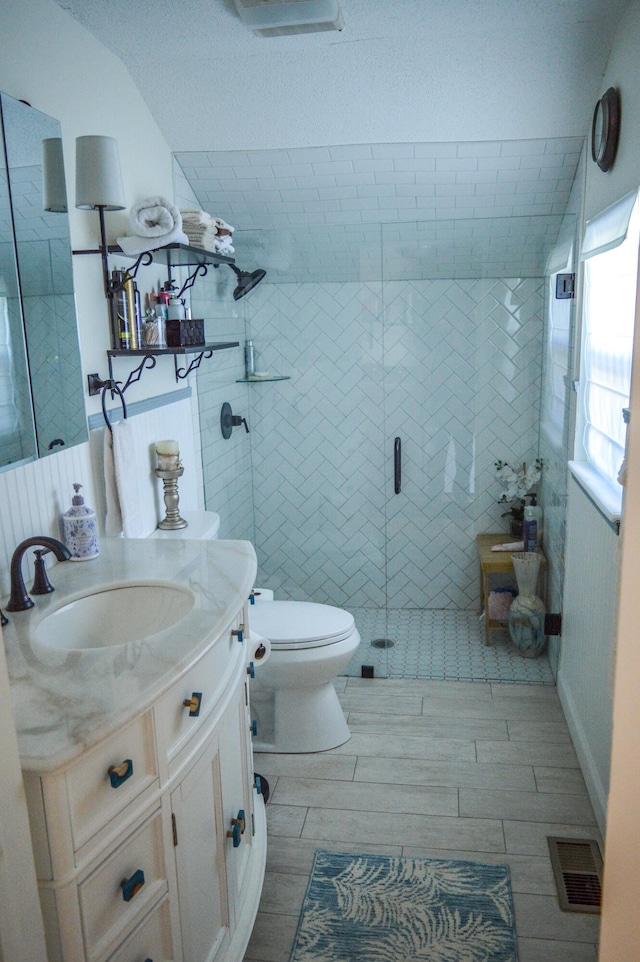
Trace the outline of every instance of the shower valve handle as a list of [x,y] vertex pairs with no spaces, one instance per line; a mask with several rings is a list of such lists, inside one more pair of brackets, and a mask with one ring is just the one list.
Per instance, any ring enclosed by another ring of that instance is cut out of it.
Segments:
[[244,426],[246,433],[249,433],[249,427],[245,418],[238,415],[234,415],[232,411],[231,406],[228,402],[224,402],[222,406],[220,418],[220,425],[223,438],[229,439],[234,427]]
[[244,425],[247,434],[249,432],[249,428],[247,423],[246,418],[235,415],[231,415],[231,422],[233,427],[238,427]]

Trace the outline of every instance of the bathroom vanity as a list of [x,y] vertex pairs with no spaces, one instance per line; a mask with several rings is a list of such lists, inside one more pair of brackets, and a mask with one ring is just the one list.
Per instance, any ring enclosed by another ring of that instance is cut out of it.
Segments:
[[62,563],[50,571],[55,593],[35,598],[35,608],[12,615],[4,636],[50,962],[239,962],[245,952],[259,902],[266,858],[265,808],[253,772],[249,709],[248,663],[245,630],[248,599],[256,573],[255,553],[249,542],[139,541],[102,541],[100,557],[83,564]]

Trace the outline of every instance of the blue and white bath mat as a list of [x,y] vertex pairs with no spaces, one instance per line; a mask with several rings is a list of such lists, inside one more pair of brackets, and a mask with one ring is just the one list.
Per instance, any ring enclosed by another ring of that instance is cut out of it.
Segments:
[[339,853],[317,850],[289,962],[461,962],[517,962],[516,936],[508,866],[458,861]]

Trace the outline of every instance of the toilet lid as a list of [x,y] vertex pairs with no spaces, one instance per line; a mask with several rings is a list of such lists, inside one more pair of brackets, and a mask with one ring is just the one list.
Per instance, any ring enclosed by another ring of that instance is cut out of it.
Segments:
[[291,648],[310,648],[337,643],[349,637],[355,629],[354,617],[349,613],[336,607],[308,602],[284,601],[263,601],[251,606],[250,615],[251,628],[258,634],[270,640],[272,647]]

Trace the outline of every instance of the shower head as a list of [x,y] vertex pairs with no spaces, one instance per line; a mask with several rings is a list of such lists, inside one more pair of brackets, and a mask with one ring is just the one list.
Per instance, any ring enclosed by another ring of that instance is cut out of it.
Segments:
[[254,288],[266,275],[266,271],[262,269],[258,269],[252,272],[241,271],[233,264],[228,265],[234,272],[238,279],[238,283],[233,293],[233,298],[237,301]]

